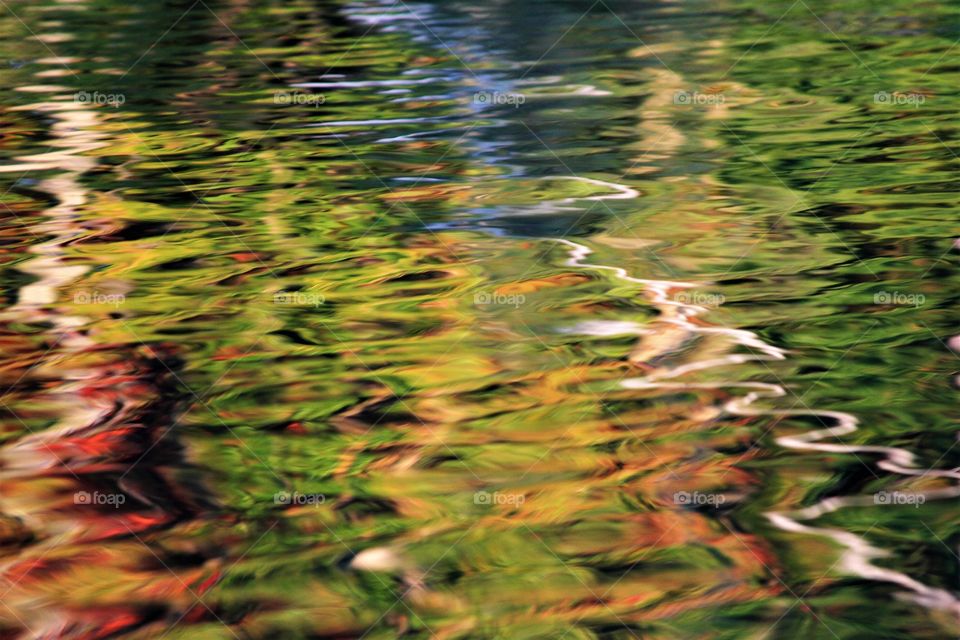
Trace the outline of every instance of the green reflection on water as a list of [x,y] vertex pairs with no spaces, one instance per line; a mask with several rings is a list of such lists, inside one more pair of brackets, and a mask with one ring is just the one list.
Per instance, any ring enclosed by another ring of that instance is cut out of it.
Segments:
[[[12,578],[0,629],[83,638],[129,637],[782,638],[947,637],[956,633],[955,615],[898,598],[901,588],[844,572],[839,547],[823,536],[780,532],[765,517],[829,497],[948,489],[944,479],[907,480],[876,465],[879,456],[810,453],[779,447],[775,437],[823,426],[811,418],[739,417],[721,409],[743,389],[628,390],[621,380],[746,350],[672,331],[642,287],[603,271],[573,267],[558,235],[590,245],[592,263],[619,266],[636,277],[691,282],[710,308],[698,322],[752,330],[789,357],[708,369],[683,378],[689,382],[781,382],[792,394],[762,406],[848,411],[862,423],[843,443],[911,450],[921,468],[955,469],[954,357],[944,344],[954,330],[955,76],[956,9],[939,3],[779,3],[659,4],[552,2],[529,7],[453,2],[399,6],[267,2],[100,3],[15,3],[0,22],[6,87],[3,254],[6,418],[0,557]],[[864,505],[826,514],[815,525],[855,533],[891,555],[878,563],[941,590],[957,585],[955,497],[913,506]],[[71,497],[76,490],[121,491],[130,498],[121,510],[83,508]],[[674,496],[681,491],[724,496],[720,509],[677,506]],[[57,301],[24,303],[25,286],[49,281]],[[478,91],[525,96],[522,105],[480,103]],[[281,493],[325,496],[320,505],[276,502]],[[53,255],[54,268],[37,273],[37,255]],[[123,95],[121,106],[93,105],[103,95]],[[617,200],[617,184],[640,195]]]

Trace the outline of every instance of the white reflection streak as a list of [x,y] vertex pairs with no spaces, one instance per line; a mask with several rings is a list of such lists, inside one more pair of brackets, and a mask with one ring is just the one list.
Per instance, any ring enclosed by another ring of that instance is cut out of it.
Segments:
[[[628,389],[751,389],[746,395],[727,402],[724,408],[729,414],[745,417],[768,416],[774,417],[811,416],[835,422],[835,426],[775,439],[779,445],[789,449],[847,454],[878,454],[885,457],[876,464],[879,468],[901,475],[960,479],[960,472],[952,470],[923,470],[916,467],[915,455],[905,449],[879,446],[834,444],[821,441],[857,432],[859,421],[851,414],[837,411],[757,409],[753,405],[757,400],[783,397],[788,395],[783,385],[755,382],[686,383],[660,381],[678,377],[696,371],[754,361],[784,360],[787,351],[766,343],[751,331],[695,324],[690,320],[707,311],[702,307],[670,299],[670,291],[701,286],[693,283],[635,278],[621,267],[585,262],[594,251],[583,245],[563,238],[553,238],[555,242],[570,248],[570,257],[564,265],[577,268],[609,272],[620,280],[641,285],[647,298],[662,312],[658,322],[673,324],[692,335],[720,335],[760,355],[733,354],[677,367],[622,381],[621,385]],[[845,548],[837,566],[843,571],[868,579],[896,584],[912,592],[908,597],[926,607],[948,610],[960,615],[960,601],[948,591],[928,586],[898,571],[875,566],[871,561],[890,554],[869,544],[866,539],[848,531],[810,526],[801,523],[848,506],[866,506],[874,503],[871,496],[830,497],[806,508],[788,513],[770,512],[766,517],[783,531],[826,536]],[[585,198],[590,200],[621,199],[640,196],[636,191],[624,186],[585,178],[577,178],[592,184],[607,186],[617,190],[616,195]],[[922,493],[927,498],[934,499],[960,496],[960,486]]]

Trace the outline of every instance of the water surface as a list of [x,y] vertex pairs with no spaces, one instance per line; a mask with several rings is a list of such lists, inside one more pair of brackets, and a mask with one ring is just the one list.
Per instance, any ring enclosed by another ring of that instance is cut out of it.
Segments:
[[0,10],[3,226],[0,469],[0,636],[15,638],[951,638],[960,632],[957,495],[956,309],[958,9],[944,2],[555,2],[404,2],[14,0]]

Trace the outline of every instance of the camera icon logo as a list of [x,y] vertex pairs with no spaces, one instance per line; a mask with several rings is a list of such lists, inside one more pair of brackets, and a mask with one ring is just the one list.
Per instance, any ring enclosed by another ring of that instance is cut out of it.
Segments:
[[81,505],[88,505],[92,504],[92,496],[89,492],[85,491],[80,491],[75,493],[74,494],[74,504]]
[[481,505],[488,505],[492,504],[492,496],[489,492],[483,491],[479,491],[474,494],[474,504]]
[[689,505],[692,501],[692,497],[690,493],[685,491],[681,491],[674,493],[673,498],[675,504],[680,505]]

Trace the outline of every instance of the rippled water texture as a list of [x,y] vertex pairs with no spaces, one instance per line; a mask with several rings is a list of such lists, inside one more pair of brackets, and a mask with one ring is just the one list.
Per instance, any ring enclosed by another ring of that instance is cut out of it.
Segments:
[[0,4],[2,226],[0,230],[0,639],[106,638],[789,639],[957,638],[960,633],[960,453],[956,430],[960,280],[956,270],[960,7],[943,2],[696,1],[557,0],[531,3],[281,0],[6,0]]

